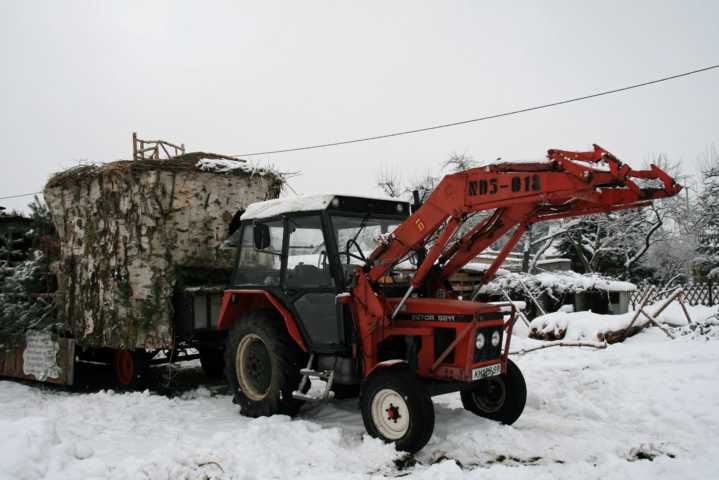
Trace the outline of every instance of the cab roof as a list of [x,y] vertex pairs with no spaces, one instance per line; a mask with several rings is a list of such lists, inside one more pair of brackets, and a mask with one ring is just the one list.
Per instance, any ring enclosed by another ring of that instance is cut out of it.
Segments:
[[300,212],[320,211],[328,209],[362,212],[371,212],[380,214],[409,215],[409,203],[395,198],[383,197],[361,197],[349,195],[333,194],[321,194],[278,199],[254,203],[249,205],[241,217],[242,221],[275,217],[285,214]]

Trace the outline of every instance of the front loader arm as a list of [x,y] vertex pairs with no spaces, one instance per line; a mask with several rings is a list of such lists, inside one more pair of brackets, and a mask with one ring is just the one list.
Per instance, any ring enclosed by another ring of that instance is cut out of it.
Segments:
[[[649,170],[635,171],[596,144],[592,152],[547,151],[548,162],[528,163],[503,163],[476,168],[444,177],[423,205],[395,230],[389,239],[369,256],[367,278],[374,284],[395,264],[411,252],[422,247],[440,230],[439,236],[410,282],[413,289],[419,287],[435,262],[440,267],[442,278],[448,278],[509,231],[514,230],[513,236],[485,275],[483,281],[488,281],[527,227],[536,222],[646,206],[655,199],[673,196],[682,189],[665,171],[653,165]],[[450,242],[469,215],[484,210],[495,210],[492,214],[452,243]],[[655,180],[661,183],[661,187],[640,187],[634,179]]]

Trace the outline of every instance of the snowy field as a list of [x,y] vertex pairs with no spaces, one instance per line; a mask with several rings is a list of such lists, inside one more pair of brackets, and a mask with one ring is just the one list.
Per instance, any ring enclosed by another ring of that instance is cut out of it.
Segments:
[[[604,350],[558,348],[541,350],[516,358],[528,382],[528,402],[523,416],[512,426],[502,426],[464,412],[457,393],[435,398],[437,419],[433,440],[414,458],[408,458],[365,434],[355,399],[306,407],[297,419],[282,417],[251,419],[240,417],[223,385],[213,384],[192,388],[174,397],[153,393],[71,392],[52,387],[0,381],[0,479],[66,478],[71,479],[176,479],[234,478],[238,479],[365,478],[401,477],[434,479],[650,478],[719,479],[719,341],[684,336],[671,341],[654,328]],[[532,345],[534,340],[517,340],[515,347]],[[199,376],[196,365],[182,370]]]

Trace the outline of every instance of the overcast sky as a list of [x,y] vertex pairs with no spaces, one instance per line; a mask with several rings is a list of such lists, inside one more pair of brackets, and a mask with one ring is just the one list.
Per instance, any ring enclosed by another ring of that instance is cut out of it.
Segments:
[[[2,158],[0,196],[41,190],[50,174],[85,160],[101,162],[131,158],[131,133],[186,144],[189,149],[235,154],[325,142],[471,118],[626,85],[719,63],[719,1],[488,2],[478,1],[355,1],[215,2],[211,1],[101,2],[0,0],[0,154]],[[596,142],[636,167],[658,152],[682,161],[691,173],[713,143],[719,147],[719,69],[691,77],[567,106],[428,133],[321,150],[257,157],[283,170],[303,172],[290,183],[301,194],[337,191],[378,194],[375,183],[380,168],[397,169],[410,181],[442,163],[452,152],[465,153],[483,161],[495,159],[541,159],[548,148],[586,149]],[[0,200],[7,208],[21,208],[30,199]]]

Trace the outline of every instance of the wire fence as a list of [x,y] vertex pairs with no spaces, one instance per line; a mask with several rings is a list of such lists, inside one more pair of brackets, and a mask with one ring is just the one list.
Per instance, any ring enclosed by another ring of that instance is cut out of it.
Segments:
[[[719,284],[709,283],[692,283],[680,285],[684,292],[684,301],[693,306],[698,305],[715,306],[719,301]],[[636,308],[640,303],[644,295],[653,286],[648,284],[639,285],[639,288],[631,294],[630,301],[632,308]],[[677,286],[662,289],[657,291],[647,303],[653,303],[664,299],[670,296]]]

